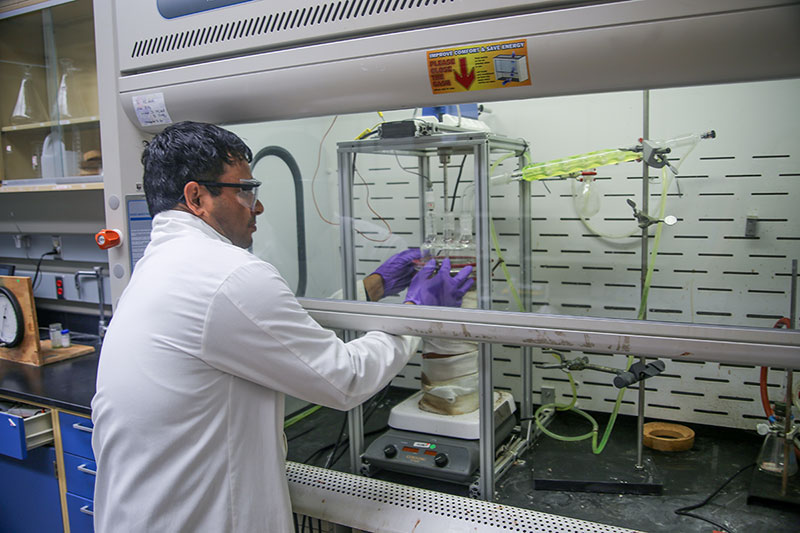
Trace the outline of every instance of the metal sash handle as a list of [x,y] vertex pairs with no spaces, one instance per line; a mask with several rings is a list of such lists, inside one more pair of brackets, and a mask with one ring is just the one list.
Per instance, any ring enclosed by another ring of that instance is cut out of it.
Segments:
[[90,505],[84,505],[78,510],[82,513],[92,516],[94,516],[94,514],[93,509],[90,509]]
[[79,471],[90,475],[96,476],[96,470],[92,470],[88,468],[86,468],[86,464],[82,464],[77,467],[78,472]]
[[73,423],[72,427],[77,430],[89,433],[93,433],[93,428],[91,427],[85,426],[80,423]]

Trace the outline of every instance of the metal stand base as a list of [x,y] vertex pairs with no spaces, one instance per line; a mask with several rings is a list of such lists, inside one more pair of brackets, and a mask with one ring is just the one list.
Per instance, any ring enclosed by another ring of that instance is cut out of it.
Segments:
[[795,509],[800,505],[800,474],[790,477],[787,486],[786,494],[781,494],[781,477],[764,473],[756,469],[753,474],[747,499],[747,504],[758,504],[772,506],[784,506],[791,507]]

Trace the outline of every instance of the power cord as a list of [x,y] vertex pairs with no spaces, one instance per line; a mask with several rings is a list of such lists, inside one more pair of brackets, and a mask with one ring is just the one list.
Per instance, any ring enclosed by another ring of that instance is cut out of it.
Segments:
[[35,289],[37,284],[37,281],[39,276],[41,264],[44,258],[45,257],[51,255],[58,255],[60,251],[54,249],[41,255],[37,263],[36,269],[34,277],[32,284],[32,288]]
[[[325,469],[334,466],[347,448],[349,443],[349,437],[344,434],[344,430],[347,424],[347,417],[346,413],[336,441],[318,449],[302,462],[305,464],[313,464],[317,457],[332,449],[333,450],[326,460]],[[377,408],[387,395],[391,385],[388,385],[374,396],[367,405],[364,411],[363,420],[365,424],[375,412]],[[371,435],[385,430],[386,426],[382,428],[365,433],[366,437]],[[336,455],[337,451],[341,452],[337,458]]]
[[734,474],[729,477],[720,487],[704,500],[700,503],[680,508],[674,511],[675,514],[687,516],[705,521],[713,525],[721,531],[733,533],[729,527],[718,523],[712,520],[689,512],[704,506],[707,504],[731,482],[738,476],[745,471],[755,466],[755,462],[743,467]]

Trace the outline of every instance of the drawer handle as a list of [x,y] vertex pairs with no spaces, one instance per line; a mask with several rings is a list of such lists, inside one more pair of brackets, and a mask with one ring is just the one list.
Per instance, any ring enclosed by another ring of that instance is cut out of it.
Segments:
[[93,428],[91,427],[85,426],[80,423],[73,423],[72,427],[77,430],[89,433],[93,433]]
[[88,468],[86,468],[86,464],[82,464],[77,467],[78,472],[79,471],[87,474],[96,476],[96,470],[92,470]]
[[91,509],[89,505],[84,505],[78,510],[82,513],[92,516],[94,516],[93,509]]

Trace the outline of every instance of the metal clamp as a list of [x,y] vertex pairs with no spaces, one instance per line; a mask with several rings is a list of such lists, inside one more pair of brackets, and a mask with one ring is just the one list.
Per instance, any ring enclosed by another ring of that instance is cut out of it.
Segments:
[[667,225],[670,226],[674,225],[677,221],[676,217],[672,215],[668,215],[662,220],[651,216],[637,209],[636,203],[630,199],[625,200],[631,208],[640,228],[644,229],[650,226],[650,225],[662,222]]
[[563,355],[557,352],[553,352],[559,360],[559,363],[548,365],[536,365],[536,369],[561,369],[567,371],[571,371],[592,370],[609,373],[616,374],[613,380],[614,385],[618,388],[623,388],[631,385],[637,382],[660,374],[665,368],[665,363],[660,360],[656,360],[650,363],[646,364],[639,362],[635,363],[627,370],[623,370],[605,366],[589,363],[589,358],[585,356],[580,357],[570,360],[565,359]]

